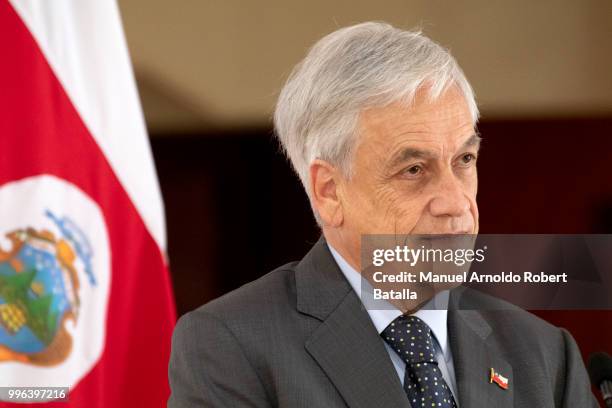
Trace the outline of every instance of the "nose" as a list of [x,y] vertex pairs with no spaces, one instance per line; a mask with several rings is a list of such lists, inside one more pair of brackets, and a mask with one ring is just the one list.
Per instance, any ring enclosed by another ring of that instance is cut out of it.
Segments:
[[430,203],[430,214],[436,217],[450,217],[455,218],[464,216],[469,213],[471,204],[465,190],[465,186],[451,171],[450,174],[446,174],[437,185],[436,191]]

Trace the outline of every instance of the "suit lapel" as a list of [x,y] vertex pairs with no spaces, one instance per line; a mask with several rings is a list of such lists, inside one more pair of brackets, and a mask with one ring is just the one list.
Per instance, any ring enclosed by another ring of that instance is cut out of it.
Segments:
[[365,407],[409,407],[408,400],[386,350],[373,325],[370,321],[357,296],[351,292],[345,298],[339,306],[319,327],[306,344],[306,348],[333,382],[349,406],[353,408]]
[[410,407],[406,395],[384,345],[361,302],[340,271],[324,241],[320,240],[298,266],[296,273],[297,307],[299,311],[319,319],[321,323],[306,342],[305,348],[323,370],[351,408],[363,408],[376,406],[393,407]]
[[[351,408],[363,408],[375,406],[394,407],[411,407],[386,350],[367,312],[336,264],[324,240],[320,239],[296,268],[297,308],[300,312],[318,319],[321,323],[306,342],[305,348],[326,374]],[[487,341],[492,330],[478,310],[460,310],[458,298],[466,293],[455,289],[451,294],[448,317],[449,340],[452,352],[457,385],[458,401],[461,408],[492,406],[499,408],[509,408],[513,406],[514,379],[511,365],[497,353]],[[491,367],[509,380],[509,388],[505,390],[488,380]]]
[[[449,340],[453,356],[453,360],[458,391],[459,406],[463,408],[489,406],[498,408],[513,407],[513,402],[514,379],[511,365],[497,353],[493,349],[486,341],[492,330],[478,310],[461,310],[453,308],[452,294],[448,317]],[[509,388],[504,390],[495,383],[490,383],[490,372],[491,368],[509,380]]]

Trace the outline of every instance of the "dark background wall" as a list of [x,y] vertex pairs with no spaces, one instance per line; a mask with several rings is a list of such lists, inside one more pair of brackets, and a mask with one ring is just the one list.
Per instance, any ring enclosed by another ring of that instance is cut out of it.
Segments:
[[[179,315],[262,275],[281,264],[301,258],[319,237],[305,194],[278,147],[270,128],[260,128],[152,137],[152,144],[166,207],[171,272]],[[594,119],[553,119],[498,121],[483,121],[479,126],[484,142],[479,162],[479,203],[482,233],[612,233],[612,118]],[[535,311],[541,316],[555,324],[566,327],[573,333],[585,355],[597,350],[612,351],[612,311]]]

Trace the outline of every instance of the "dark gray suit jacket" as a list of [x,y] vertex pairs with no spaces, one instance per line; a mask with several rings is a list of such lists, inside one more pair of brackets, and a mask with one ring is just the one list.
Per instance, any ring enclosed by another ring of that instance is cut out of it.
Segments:
[[[169,408],[202,407],[348,407],[355,408],[378,407],[411,407],[385,347],[367,312],[335,262],[322,238],[300,262],[287,264],[250,283],[187,314],[178,321],[173,337],[169,376],[172,393],[168,403]],[[599,406],[593,396],[578,348],[569,333],[521,310],[488,311],[482,310],[452,310],[460,297],[474,304],[496,301],[474,292],[468,294],[451,291],[448,319],[449,340],[453,355],[460,407],[515,407],[536,408],[557,407],[578,408]],[[488,381],[491,367],[509,379],[509,390],[504,390]]]

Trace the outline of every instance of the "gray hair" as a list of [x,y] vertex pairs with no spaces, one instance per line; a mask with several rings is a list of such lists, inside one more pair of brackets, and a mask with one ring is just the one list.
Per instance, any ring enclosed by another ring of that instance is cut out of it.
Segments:
[[274,123],[276,134],[309,196],[309,166],[316,159],[322,159],[341,169],[346,176],[350,177],[352,157],[357,137],[356,130],[359,113],[364,109],[399,102],[411,103],[418,89],[426,88],[428,97],[434,101],[451,85],[456,85],[465,98],[475,124],[478,118],[478,110],[472,89],[456,61],[447,50],[418,32],[405,31],[381,22],[367,22],[340,29],[324,37],[315,44],[303,60],[295,67],[280,94],[274,115]]

